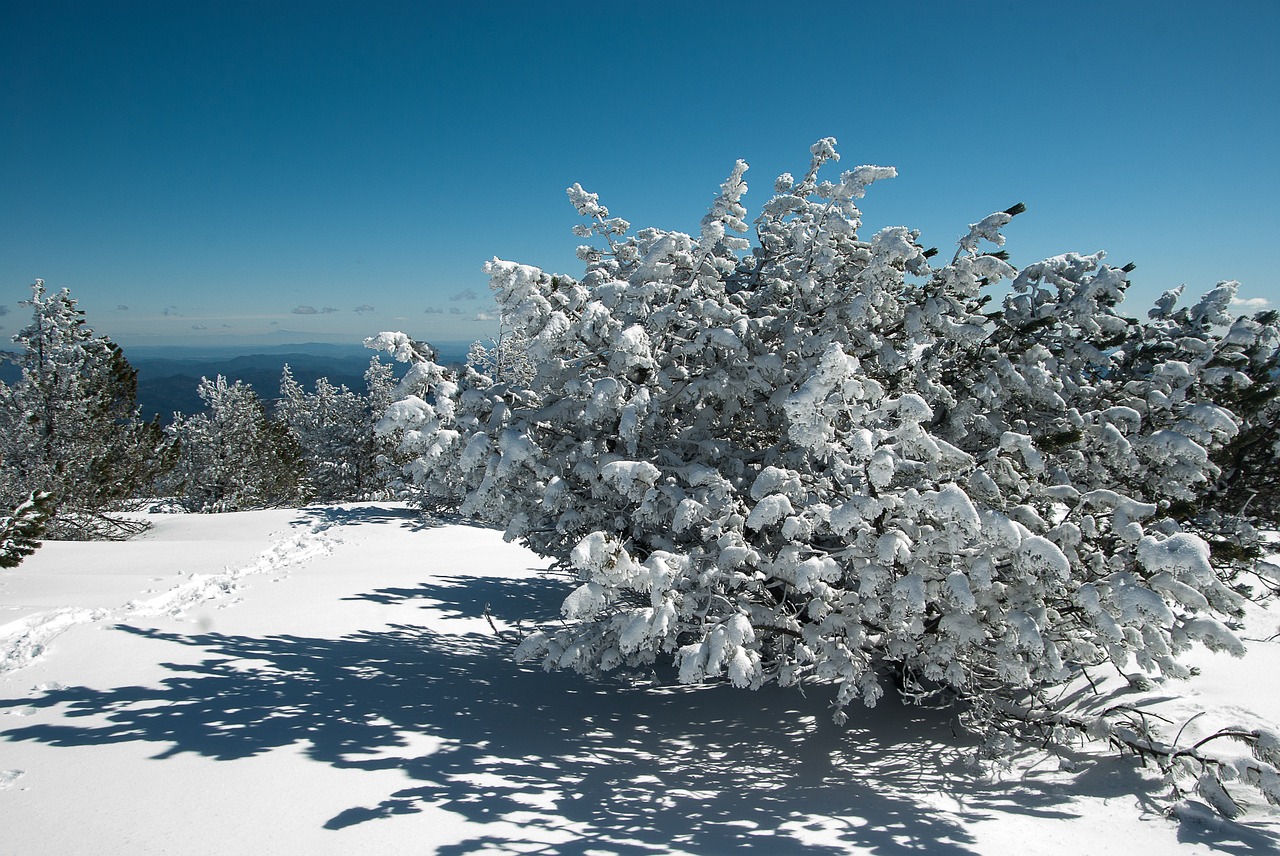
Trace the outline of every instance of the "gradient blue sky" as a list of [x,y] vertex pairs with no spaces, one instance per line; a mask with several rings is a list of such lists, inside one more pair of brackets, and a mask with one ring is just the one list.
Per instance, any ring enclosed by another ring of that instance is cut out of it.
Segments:
[[908,224],[945,251],[974,220],[1022,200],[1030,209],[1007,229],[1015,264],[1067,251],[1107,251],[1112,261],[1137,263],[1128,311],[1139,315],[1162,290],[1183,283],[1198,295],[1221,279],[1239,279],[1243,297],[1280,303],[1275,261],[1280,183],[1280,2],[746,2],[726,3],[270,2],[80,2],[0,0],[0,300],[3,337],[22,327],[31,280],[72,289],[96,330],[126,344],[231,341],[275,332],[280,340],[356,339],[389,328],[436,340],[476,338],[495,328],[475,317],[491,307],[482,263],[495,256],[580,274],[565,187],[577,180],[632,223],[693,231],[737,157],[747,160],[753,217],[779,172],[804,170],[813,140],[835,135],[844,158],[830,176],[862,162],[895,165],[901,177],[872,187],[863,203],[868,228]]

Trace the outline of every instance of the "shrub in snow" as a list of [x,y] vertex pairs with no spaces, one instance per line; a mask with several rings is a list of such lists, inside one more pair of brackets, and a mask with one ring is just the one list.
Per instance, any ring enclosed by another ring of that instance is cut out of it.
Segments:
[[1222,474],[1213,457],[1239,436],[1241,421],[1222,393],[1275,381],[1275,320],[1238,321],[1224,334],[1235,283],[1223,283],[1185,311],[1168,294],[1146,324],[1118,313],[1131,270],[1073,252],[1016,270],[998,249],[1020,205],[973,223],[949,262],[936,266],[914,230],[893,226],[863,238],[857,199],[894,169],[863,165],[824,182],[818,172],[839,158],[829,138],[818,143],[803,177],[781,176],[747,240],[745,162],[736,165],[695,235],[650,228],[634,232],[577,184],[568,192],[595,243],[578,249],[587,271],[577,280],[497,258],[486,266],[505,323],[525,344],[533,375],[504,381],[471,368],[456,372],[434,363],[429,346],[386,332],[369,343],[413,364],[380,429],[398,437],[408,476],[427,496],[505,527],[508,536],[569,567],[578,579],[564,603],[564,624],[527,636],[519,655],[591,674],[669,659],[686,682],[725,680],[740,687],[820,681],[835,686],[836,718],[855,699],[872,706],[890,687],[917,701],[964,700],[969,721],[982,729],[1060,738],[1064,729],[1104,729],[1107,718],[1070,719],[1052,690],[1096,666],[1187,675],[1177,656],[1195,642],[1239,652],[1228,622],[1241,610],[1241,596],[1222,581],[1227,569],[1197,532],[1198,506]]

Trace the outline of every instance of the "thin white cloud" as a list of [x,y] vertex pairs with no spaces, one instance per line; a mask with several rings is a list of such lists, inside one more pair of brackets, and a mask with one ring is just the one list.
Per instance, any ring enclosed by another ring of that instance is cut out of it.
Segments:
[[1230,305],[1233,310],[1245,313],[1250,313],[1262,311],[1269,308],[1272,305],[1268,299],[1259,297],[1249,298],[1241,298],[1237,297],[1232,299]]
[[475,301],[479,299],[477,294],[471,289],[465,289],[450,297],[449,300],[453,302],[462,301]]
[[197,323],[191,325],[191,329],[197,331],[206,330],[208,329],[206,325]]
[[305,315],[312,315],[319,314],[317,309],[315,307],[307,305],[300,305],[291,310],[292,314]]
[[333,307],[323,307],[320,311],[321,314],[330,314],[340,312],[341,310],[337,308]]
[[444,311],[438,307],[427,307],[424,311],[425,314],[440,314]]
[[375,308],[372,306],[367,304],[363,304],[352,310],[357,314],[363,314],[367,312],[375,311]]
[[498,320],[498,315],[483,311],[482,311],[477,313],[474,320],[479,321],[493,321]]

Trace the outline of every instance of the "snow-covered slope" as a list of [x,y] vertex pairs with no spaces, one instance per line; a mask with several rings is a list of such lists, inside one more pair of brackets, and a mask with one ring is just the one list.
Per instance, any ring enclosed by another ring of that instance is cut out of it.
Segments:
[[[1280,818],[1262,811],[1228,822],[1191,803],[1167,818],[1161,782],[1095,747],[1063,761],[1026,753],[1002,774],[974,772],[946,714],[882,703],[874,712],[852,709],[849,726],[832,725],[826,693],[591,683],[514,664],[499,631],[555,615],[568,587],[539,573],[540,560],[483,527],[429,523],[401,506],[364,505],[207,516],[155,516],[149,533],[128,543],[48,543],[0,582],[0,854],[270,854],[539,852],[711,854],[756,848],[772,853],[1105,853],[1259,853],[1280,851]],[[1168,710],[1280,721],[1276,612],[1253,615],[1251,651],[1244,660],[1197,653],[1202,675],[1178,687]]]

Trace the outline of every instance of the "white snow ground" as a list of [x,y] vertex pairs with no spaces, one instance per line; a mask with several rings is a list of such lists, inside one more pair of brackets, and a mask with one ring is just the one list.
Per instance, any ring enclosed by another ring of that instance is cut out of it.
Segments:
[[[1280,853],[1280,816],[1256,805],[1241,821],[1222,821],[1193,801],[1170,818],[1160,782],[1095,746],[1064,763],[1029,752],[1002,775],[975,775],[946,715],[884,703],[874,711],[851,710],[848,727],[833,726],[823,692],[639,687],[595,683],[513,664],[483,615],[488,603],[498,628],[555,615],[567,587],[539,575],[540,560],[482,527],[430,524],[402,506],[365,505],[205,516],[153,516],[151,531],[127,543],[47,543],[14,571],[0,573],[0,856],[44,854],[252,854],[425,853],[714,854],[756,848],[771,854],[918,852],[930,854]],[[1210,708],[1188,728],[1210,729],[1215,717],[1280,722],[1280,644],[1273,640],[1280,613],[1259,611],[1251,619],[1252,650],[1243,661],[1199,651],[1203,675],[1175,688],[1166,710],[1182,716]]]

